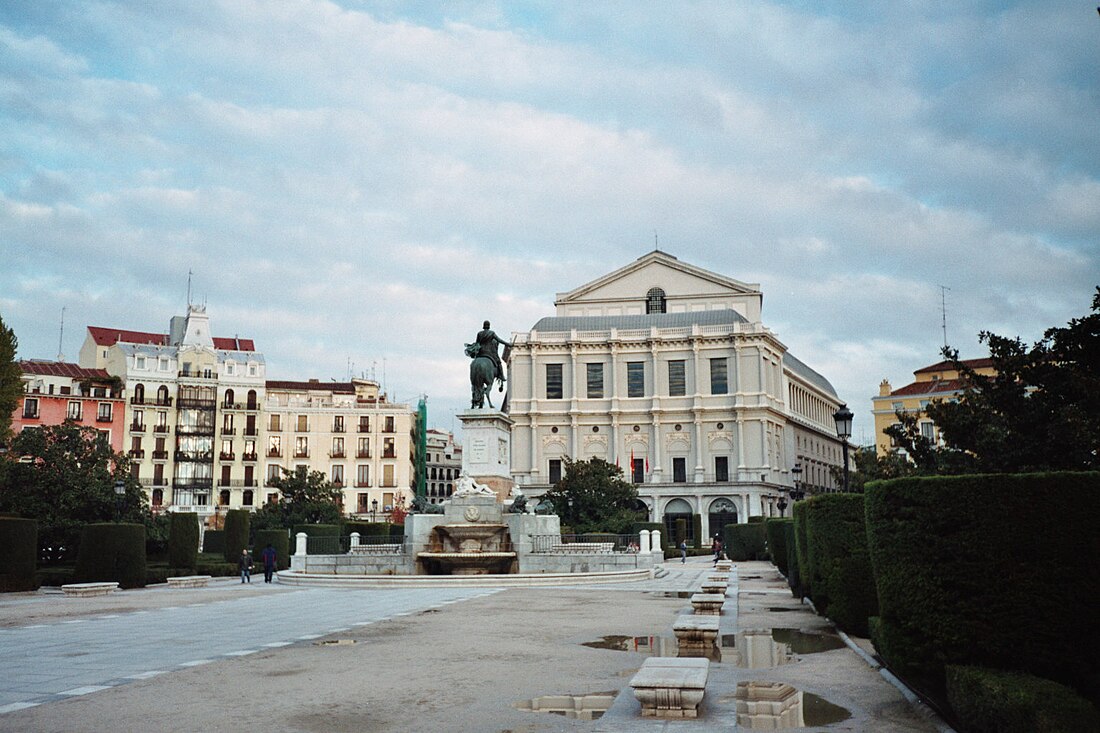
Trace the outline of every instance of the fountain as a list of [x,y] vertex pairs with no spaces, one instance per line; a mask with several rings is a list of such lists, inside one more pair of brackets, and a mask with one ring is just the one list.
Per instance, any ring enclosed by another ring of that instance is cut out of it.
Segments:
[[508,525],[504,523],[503,511],[495,492],[483,485],[479,485],[463,471],[457,482],[457,487],[450,501],[445,504],[442,522],[431,528],[427,550],[417,553],[418,571],[431,575],[474,575],[514,573],[518,571],[517,555],[512,546]]

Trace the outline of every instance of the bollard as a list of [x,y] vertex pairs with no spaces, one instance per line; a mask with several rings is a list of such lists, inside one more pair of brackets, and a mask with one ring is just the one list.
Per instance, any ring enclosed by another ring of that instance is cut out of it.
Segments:
[[651,533],[650,543],[651,541],[651,552],[657,553],[658,552],[663,555],[663,546],[661,540],[661,530],[653,530]]
[[350,534],[350,547],[352,551],[360,545],[360,535],[357,531]]
[[295,554],[301,556],[307,556],[307,543],[308,535],[304,532],[299,532],[296,536],[296,545]]
[[650,553],[650,531],[642,529],[639,533],[639,553]]

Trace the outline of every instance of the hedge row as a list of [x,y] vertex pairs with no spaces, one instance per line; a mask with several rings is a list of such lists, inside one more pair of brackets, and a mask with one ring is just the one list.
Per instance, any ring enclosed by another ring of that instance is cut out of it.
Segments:
[[227,511],[223,526],[224,536],[224,555],[226,563],[233,563],[237,562],[242,552],[249,547],[251,511],[244,509],[237,509]]
[[807,505],[805,501],[798,501],[792,507],[792,514],[794,530],[794,542],[795,556],[798,566],[799,582],[796,595],[801,598],[812,597],[812,569],[808,552],[808,542],[806,530],[806,515]]
[[189,513],[170,513],[169,519],[168,555],[167,560],[169,567],[183,569],[194,569],[196,565],[199,547],[199,523],[197,514]]
[[862,636],[868,634],[868,618],[877,614],[876,589],[868,552],[863,494],[835,493],[816,496],[806,501],[804,513],[813,592],[812,598],[819,612],[829,617],[844,631]]
[[977,733],[1057,733],[1100,730],[1100,718],[1095,707],[1068,687],[1055,682],[1023,673],[998,671],[976,667],[947,665],[946,670],[947,697],[952,709],[969,732]]
[[289,536],[286,530],[280,529],[272,529],[270,530],[260,530],[256,531],[253,544],[253,557],[262,569],[262,552],[270,542],[276,552],[276,569],[283,570],[289,568],[290,547]]
[[11,517],[2,517],[0,521],[0,592],[7,592],[35,590],[38,586],[36,570],[38,532],[36,520]]
[[209,529],[204,532],[202,538],[202,554],[219,554],[224,560],[225,546],[225,536],[223,530],[215,530]]
[[957,664],[1023,671],[1074,686],[1095,702],[1100,695],[1100,625],[1086,621],[1095,614],[1095,592],[1087,592],[1094,582],[1096,557],[1100,556],[1100,473],[1027,474],[919,477],[869,483],[866,489],[867,533],[881,613],[871,635],[880,654],[899,674],[935,690],[945,689],[945,665]]
[[763,522],[754,522],[745,524],[727,524],[724,529],[723,549],[729,559],[735,561],[759,560],[766,558],[765,539],[765,526]]
[[786,527],[793,524],[793,520],[786,518],[770,518],[765,521],[765,531],[768,554],[782,574],[789,577],[788,556],[786,541]]
[[802,597],[800,570],[796,551],[795,530],[795,522],[791,518],[783,527],[784,541],[786,549],[787,575],[788,584],[794,596]]
[[143,587],[146,583],[145,525],[137,524],[96,523],[87,525],[83,528],[74,576],[75,582],[117,581],[121,588]]

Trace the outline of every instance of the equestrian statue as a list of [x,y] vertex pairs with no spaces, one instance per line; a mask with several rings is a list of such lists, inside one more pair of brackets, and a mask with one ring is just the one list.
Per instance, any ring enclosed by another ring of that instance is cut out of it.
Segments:
[[[465,345],[465,352],[472,360],[470,365],[471,399],[471,408],[482,408],[486,402],[493,408],[489,395],[494,382],[499,384],[499,391],[503,391],[506,379],[502,362],[507,362],[510,352],[510,345],[499,338],[490,328],[490,322],[486,320],[483,324],[483,329],[477,334],[475,343]],[[498,352],[498,346],[504,346],[503,357]]]

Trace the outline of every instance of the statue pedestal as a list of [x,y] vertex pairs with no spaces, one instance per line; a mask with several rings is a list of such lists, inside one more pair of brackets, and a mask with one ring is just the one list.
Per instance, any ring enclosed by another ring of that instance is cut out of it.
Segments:
[[499,501],[504,501],[509,495],[514,484],[511,477],[510,464],[510,439],[513,422],[506,414],[497,409],[469,409],[458,413],[457,418],[462,422],[463,470],[479,484],[484,484],[496,493]]

